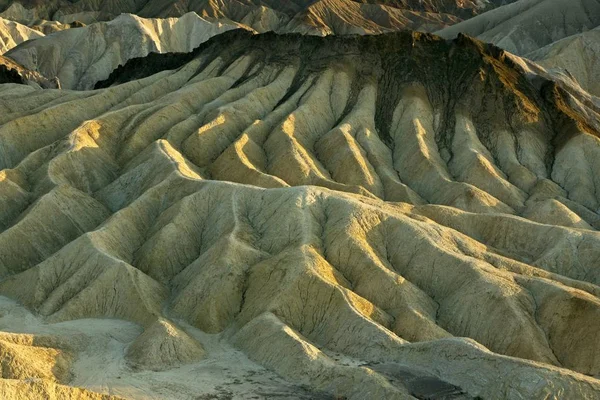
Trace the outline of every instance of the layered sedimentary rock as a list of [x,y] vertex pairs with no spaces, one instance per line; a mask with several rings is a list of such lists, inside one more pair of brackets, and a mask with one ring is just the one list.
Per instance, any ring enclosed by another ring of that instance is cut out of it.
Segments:
[[158,18],[179,17],[188,12],[195,12],[205,18],[234,21],[247,25],[260,32],[275,30],[288,32],[293,31],[321,34],[334,33],[338,34],[359,32],[378,33],[393,29],[410,29],[437,30],[462,20],[470,18],[509,1],[499,0],[426,0],[294,0],[290,1],[268,0],[129,0],[100,2],[93,0],[70,1],[66,0],[37,1],[25,0],[2,0],[0,4],[0,17],[8,18],[28,25],[36,24],[40,20],[48,20],[68,24],[78,21],[86,24],[113,19],[121,13],[132,13],[148,18]]
[[6,53],[6,52],[22,42],[45,36],[41,33],[28,27],[12,21],[10,21],[0,18],[0,54]]
[[0,357],[2,357],[2,376],[0,380],[0,395],[5,399],[26,400],[35,399],[98,400],[121,400],[116,397],[95,393],[82,389],[74,388],[60,384],[70,381],[70,368],[73,361],[73,353],[68,341],[59,339],[51,335],[22,334],[0,332]]
[[145,56],[151,52],[163,53],[168,52],[189,52],[211,37],[222,32],[240,27],[232,23],[214,23],[206,21],[194,13],[189,13],[179,18],[159,19],[145,19],[129,14],[124,14],[109,22],[103,22],[76,29],[68,29],[37,40],[30,41],[7,53],[6,56],[14,60],[30,70],[36,71],[49,79],[58,80],[62,88],[84,90],[93,88],[96,83],[107,78],[112,71],[132,58]]
[[598,60],[600,56],[600,47],[598,43],[598,29],[600,25],[600,4],[595,0],[522,0],[515,3],[503,6],[474,18],[436,32],[445,38],[454,38],[459,32],[475,36],[484,41],[493,43],[515,54],[533,59],[546,68],[564,70],[578,81],[583,88],[596,96],[600,95],[598,84]]
[[600,96],[600,23],[597,28],[574,35],[570,36],[527,54],[526,57],[532,59],[542,66],[549,69],[553,69],[557,68],[565,71],[576,79],[580,86],[595,96]]
[[419,12],[409,8],[398,8],[392,5],[380,4],[373,2],[358,2],[350,0],[319,0],[291,18],[286,24],[275,29],[280,32],[296,32],[323,36],[333,34],[374,34],[409,29],[425,31],[434,31],[442,27],[449,26],[462,20],[458,16],[445,13],[431,13],[423,11]]
[[[566,82],[551,82],[501,50],[464,36],[452,41],[417,33],[321,38],[296,35],[255,35],[238,29],[219,35],[188,54],[153,54],[120,67],[94,91],[41,90],[16,84],[0,86],[0,294],[16,300],[54,325],[84,318],[120,318],[142,327],[123,353],[133,368],[157,370],[210,360],[212,334],[292,383],[320,393],[353,399],[408,399],[451,395],[466,398],[595,398],[600,390],[600,349],[596,339],[600,320],[599,115],[596,103]],[[93,376],[73,383],[109,394],[128,385],[97,384]],[[164,398],[186,398],[175,390]]]

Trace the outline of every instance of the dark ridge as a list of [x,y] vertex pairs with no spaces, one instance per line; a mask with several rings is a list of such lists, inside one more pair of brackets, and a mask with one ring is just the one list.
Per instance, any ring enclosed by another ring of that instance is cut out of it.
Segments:
[[27,69],[9,58],[0,56],[0,84],[7,83],[25,84],[34,83],[43,88],[56,88],[59,86],[58,82],[50,81],[38,73]]
[[[549,80],[539,76],[534,81],[502,49],[462,34],[452,40],[445,40],[432,34],[405,31],[378,35],[329,36],[325,37],[268,33],[257,35],[242,29],[225,32],[212,38],[189,53],[150,54],[146,57],[131,60],[114,71],[107,80],[98,83],[95,88],[102,88],[146,77],[165,70],[175,70],[197,57],[202,57],[204,65],[217,57],[223,59],[225,65],[229,65],[241,56],[252,56],[255,64],[297,64],[299,70],[288,97],[312,74],[328,68],[337,68],[352,72],[353,85],[357,91],[365,82],[378,82],[378,94],[375,119],[377,131],[384,142],[391,146],[390,127],[396,106],[403,92],[414,85],[422,85],[435,109],[442,111],[436,124],[436,139],[439,149],[448,159],[452,158],[451,145],[454,133],[455,112],[458,108],[470,111],[478,130],[478,134],[484,145],[494,147],[494,130],[510,127],[514,136],[526,128],[547,132],[556,132],[548,126],[575,122],[577,127],[598,136],[600,123],[592,118],[572,99],[579,94],[556,85],[549,96],[547,87]],[[240,81],[252,78],[245,75]],[[592,110],[594,104],[586,104]]]
[[[151,53],[144,57],[133,58],[113,71],[106,80],[97,82],[94,89],[99,89],[147,77],[162,71],[178,69],[201,54],[212,49],[214,42],[212,37],[210,40],[202,44],[191,52],[187,53]],[[217,36],[223,41],[219,44],[224,47],[230,42],[239,38],[252,35],[250,32],[244,29],[238,29],[226,32]],[[235,36],[228,41],[228,36]]]
[[17,69],[11,67],[11,66],[7,61],[5,57],[0,56],[0,84],[7,83],[25,84],[25,81]]

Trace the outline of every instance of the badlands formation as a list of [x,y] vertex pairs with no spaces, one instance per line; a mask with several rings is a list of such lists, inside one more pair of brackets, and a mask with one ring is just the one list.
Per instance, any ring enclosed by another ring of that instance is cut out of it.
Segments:
[[[255,3],[233,1],[222,3],[202,1],[183,5],[178,2],[149,2],[141,9],[141,4],[91,3],[84,7],[82,2],[55,9],[50,6],[55,3],[24,4],[33,8],[24,9],[22,3],[13,3],[0,15],[30,24],[35,30],[13,21],[0,19],[0,52],[20,66],[21,75],[36,75],[37,79],[27,77],[18,80],[38,83],[45,79],[64,89],[90,90],[100,81],[105,80],[114,69],[131,59],[145,56],[150,53],[189,52],[212,36],[231,29],[240,28],[257,31],[297,32],[312,35],[381,33],[405,29],[434,30],[458,22],[460,18],[444,11],[452,11],[463,16],[473,14],[478,8],[469,3],[461,8],[451,2],[416,4],[401,8],[399,2],[370,3],[345,0],[323,0],[316,2],[304,1],[284,3],[276,2]],[[77,7],[92,8],[101,10],[102,16],[96,15],[93,20],[81,17],[88,22],[110,17],[120,11],[138,12],[143,15],[169,18],[142,18],[132,14],[122,14],[109,22],[97,22],[78,29],[68,29],[69,25],[39,18],[57,18],[61,21],[75,21],[75,18],[58,17],[66,13],[80,16]],[[28,42],[9,52],[15,45],[28,40]],[[182,15],[183,9],[192,11]],[[43,33],[54,33],[45,38]],[[35,16],[31,16],[32,10],[37,10]]]
[[113,19],[122,13],[131,13],[148,18],[158,18],[179,17],[189,12],[194,12],[206,19],[234,21],[248,26],[257,31],[298,32],[316,34],[378,33],[402,29],[437,30],[482,13],[501,4],[509,3],[515,0],[292,0],[129,0],[109,1],[87,0],[0,0],[0,16],[28,25],[36,24],[40,21],[55,21],[64,25],[78,21],[86,24]]
[[[580,86],[595,96],[600,96],[600,20],[598,26],[594,29],[570,36],[550,44],[530,53],[526,54],[526,57],[537,62],[540,65],[548,69],[558,69],[566,71],[571,76],[576,79]],[[598,11],[600,17],[600,8]]]
[[0,18],[0,55],[6,52],[21,43],[33,39],[43,37],[44,34],[28,27],[13,21],[11,21]]
[[56,79],[49,80],[37,72],[29,70],[7,57],[0,55],[0,84],[7,83],[15,83],[31,85],[35,87],[52,88],[58,88],[58,83]]
[[157,19],[145,19],[129,14],[123,14],[109,22],[102,22],[75,29],[69,29],[27,42],[4,55],[29,70],[37,72],[48,79],[59,81],[61,89],[92,90],[96,83],[107,78],[112,71],[132,58],[142,57],[152,52],[160,53],[169,52],[190,52],[200,44],[216,34],[240,27],[234,23],[209,22],[194,13],[189,13],[179,18]]
[[405,32],[375,36],[325,37],[252,33],[238,28],[212,38],[190,53],[154,54],[129,61],[90,91],[55,90],[16,84],[0,85],[0,296],[0,353],[3,358],[0,397],[8,399],[246,399],[250,398],[363,399],[597,399],[600,392],[600,109],[596,99],[565,81],[551,82],[541,68],[465,35],[448,42],[434,35]]
[[547,68],[556,68],[568,71],[568,74],[574,77],[584,89],[595,95],[600,97],[600,32],[600,3],[596,0],[520,0],[520,1],[501,7],[437,32],[442,37],[453,38],[461,32],[497,45],[517,55],[526,57],[535,61]]
[[[25,82],[47,87],[59,87],[65,89],[90,90],[100,81],[105,80],[114,69],[131,59],[145,56],[150,53],[189,52],[212,36],[233,28],[243,28],[258,32],[275,31],[280,33],[293,32],[321,36],[333,34],[376,34],[408,29],[427,31],[437,30],[494,7],[500,2],[479,2],[431,1],[427,2],[326,0],[315,1],[299,0],[286,2],[237,0],[215,1],[154,1],[92,2],[83,0],[77,2],[55,1],[43,2],[29,1],[0,3],[0,20],[0,52],[17,64],[10,75],[18,77],[2,78],[0,82]],[[121,12],[134,12],[147,18]],[[82,20],[91,25],[85,26],[78,20]],[[9,51],[26,40],[16,49]]]

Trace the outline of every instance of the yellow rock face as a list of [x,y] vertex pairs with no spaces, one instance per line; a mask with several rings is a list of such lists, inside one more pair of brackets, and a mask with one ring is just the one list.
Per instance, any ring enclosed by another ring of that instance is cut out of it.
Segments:
[[[177,68],[95,91],[40,90],[14,85],[0,85],[0,294],[14,299],[45,320],[47,334],[73,338],[75,321],[92,317],[99,328],[120,318],[140,325],[124,338],[106,333],[105,369],[134,367],[141,377],[194,376],[194,370],[210,363],[220,346],[234,346],[251,360],[316,393],[359,399],[409,399],[450,392],[468,398],[595,399],[600,391],[600,267],[600,190],[600,145],[592,113],[576,115],[575,103],[553,103],[539,94],[519,67],[475,41],[443,42],[436,38],[405,35],[346,39],[260,36],[231,33],[214,40]],[[37,347],[0,335],[0,349],[11,361],[0,387],[9,399],[21,399],[21,389],[46,398],[108,398],[51,383],[65,380],[66,360],[58,350]],[[104,367],[81,358],[71,369],[75,384],[103,393],[141,399],[146,394],[131,376],[120,385],[94,375]],[[440,68],[419,72],[405,63],[431,51],[441,54]],[[159,398],[186,398],[171,386],[156,384]],[[568,110],[582,120],[547,118],[546,109],[559,118]],[[325,57],[328,45],[340,49],[336,57]],[[87,351],[81,343],[72,350],[75,355]]]
[[0,382],[0,394],[5,398],[13,400],[48,399],[46,400],[124,400],[118,396],[105,395],[96,393],[82,389],[56,384],[46,381],[32,381],[28,382],[22,381],[1,379]]
[[7,379],[23,380],[29,378],[38,378],[52,381],[65,382],[69,380],[69,370],[71,358],[69,354],[61,350],[49,346],[52,342],[52,338],[42,337],[24,334],[9,334],[4,332],[0,334],[0,355],[2,358],[2,378]]
[[3,18],[0,18],[0,54],[5,53],[19,44],[25,41],[42,37],[45,35],[42,33],[20,24],[16,22],[7,20]]

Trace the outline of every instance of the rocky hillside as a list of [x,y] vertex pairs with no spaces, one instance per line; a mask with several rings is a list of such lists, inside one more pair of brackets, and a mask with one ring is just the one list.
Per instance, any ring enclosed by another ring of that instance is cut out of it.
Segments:
[[28,40],[43,37],[44,34],[18,23],[0,18],[0,55],[6,52],[21,43]]
[[[79,337],[83,318],[117,318],[137,324],[143,331],[93,320],[108,333],[92,349],[73,347],[70,354],[84,354],[70,369],[73,377],[44,375],[47,365],[25,375],[136,399],[158,390],[164,398],[186,398],[196,381],[204,382],[203,365],[219,365],[226,348],[251,360],[227,358],[236,372],[255,362],[295,386],[299,397],[312,390],[311,398],[386,399],[443,398],[595,398],[600,390],[600,347],[596,345],[600,319],[600,168],[599,109],[594,99],[566,81],[551,82],[540,69],[497,48],[462,35],[450,42],[430,34],[400,33],[375,36],[325,37],[265,34],[234,30],[215,37],[188,54],[154,54],[128,62],[92,91],[41,90],[17,84],[0,85],[0,292],[51,323],[34,328],[51,336]],[[0,328],[9,330],[13,306],[4,310]],[[238,386],[231,380],[220,388],[231,394]],[[15,319],[33,325],[32,316]]]
[[178,17],[189,12],[195,12],[205,18],[226,19],[245,24],[260,32],[274,30],[284,32],[299,32],[310,31],[322,34],[352,32],[356,29],[372,33],[378,33],[393,29],[409,29],[436,30],[484,12],[508,1],[504,0],[319,0],[130,0],[111,1],[81,0],[76,1],[66,0],[41,1],[37,0],[0,0],[0,16],[30,25],[39,20],[52,20],[67,24],[77,20],[88,24],[93,22],[110,20],[122,13],[131,13],[148,18],[159,18]]
[[124,14],[109,22],[102,22],[79,28],[64,30],[36,40],[32,40],[10,51],[4,55],[28,69],[38,72],[46,78],[59,81],[62,88],[82,90],[91,89],[98,81],[105,80],[114,69],[124,64],[131,58],[142,57],[152,52],[162,53],[167,52],[189,52],[214,35],[232,29],[238,29],[238,25],[231,23],[219,23],[209,22],[194,13],[189,13],[179,18],[155,19],[145,19],[129,14]]
[[600,97],[600,23],[596,28],[578,34],[572,35],[558,41],[526,54],[526,57],[536,61],[540,65],[548,69],[557,68],[566,71],[575,78],[584,89],[593,94]]
[[[424,31],[433,31],[458,22],[465,18],[494,7],[495,2],[416,1],[397,0],[381,1],[334,0],[256,1],[252,0],[198,1],[119,1],[103,2],[55,0],[51,1],[0,1],[0,54],[6,53],[21,43],[29,41],[6,55],[9,62],[18,65],[22,71],[27,71],[28,79],[4,76],[3,82],[35,82],[47,87],[42,81],[52,82],[50,86],[81,90],[92,89],[97,82],[106,79],[112,71],[132,58],[142,57],[152,52],[188,52],[215,34],[238,27],[258,32],[293,32],[321,36],[335,34],[377,34],[409,29]],[[146,18],[122,13],[136,13]]]
[[533,59],[547,68],[559,68],[565,70],[577,80],[583,88],[599,96],[600,69],[597,64],[600,57],[600,48],[597,31],[600,27],[600,3],[596,0],[521,0],[516,3],[504,6],[442,30],[436,33],[446,38],[454,38],[459,32],[475,36],[484,41],[493,43],[515,54]]
[[0,84],[9,83],[26,84],[38,88],[58,88],[59,84],[57,80],[53,79],[48,79],[37,72],[30,70],[19,64],[10,58],[0,55]]

